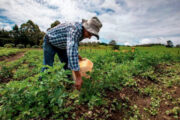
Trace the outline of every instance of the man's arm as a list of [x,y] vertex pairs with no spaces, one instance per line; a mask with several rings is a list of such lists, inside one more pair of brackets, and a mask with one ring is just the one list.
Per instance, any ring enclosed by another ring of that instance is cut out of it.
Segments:
[[70,29],[67,39],[67,47],[68,63],[68,67],[74,72],[76,77],[75,84],[76,89],[80,90],[83,82],[81,75],[79,71],[80,71],[79,64],[79,59],[83,58],[82,57],[78,55],[78,39],[79,31],[76,29]]

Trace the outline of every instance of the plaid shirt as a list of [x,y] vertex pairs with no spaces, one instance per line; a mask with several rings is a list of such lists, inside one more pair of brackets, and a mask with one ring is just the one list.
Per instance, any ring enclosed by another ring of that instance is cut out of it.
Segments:
[[66,23],[58,25],[55,27],[47,31],[47,34],[49,38],[49,42],[54,46],[61,49],[67,49],[68,63],[68,68],[72,69],[70,70],[78,71],[80,70],[79,66],[78,51],[79,41],[81,41],[83,37],[82,28],[82,23],[76,22],[74,23]]

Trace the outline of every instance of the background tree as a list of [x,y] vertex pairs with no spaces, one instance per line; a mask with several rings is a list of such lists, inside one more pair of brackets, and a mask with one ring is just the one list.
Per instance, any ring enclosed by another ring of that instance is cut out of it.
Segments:
[[12,31],[11,31],[14,41],[15,46],[16,45],[19,44],[20,37],[20,33],[18,25],[14,24],[16,25],[14,26]]
[[2,29],[0,31],[0,46],[3,46],[8,43],[13,43],[13,39],[10,35],[10,32],[6,30]]
[[176,47],[180,48],[180,44],[177,44]]
[[111,40],[109,43],[109,45],[111,45],[113,50],[119,50],[119,44],[118,46],[115,40]]
[[42,38],[43,37],[38,25],[34,24],[31,20],[28,20],[27,23],[22,24],[20,28],[21,36],[20,35],[21,44],[27,45],[28,44],[35,45],[39,45],[40,41]]
[[109,43],[109,45],[116,45],[116,41],[115,40],[111,40]]
[[[0,29],[0,46],[4,46],[5,44],[10,43],[17,45],[18,44],[23,44],[24,46],[28,45],[29,46],[37,45],[41,46],[43,42],[43,38],[45,34],[45,33],[40,30],[39,26],[34,23],[33,21],[29,20],[27,22],[20,25],[20,27],[17,27],[19,26],[15,24],[13,27],[14,28],[10,31],[4,30],[5,29]],[[61,23],[57,20],[55,22],[51,24],[51,28],[56,26],[57,25]]]
[[173,42],[170,40],[167,41],[167,46],[165,47],[173,47]]
[[58,25],[59,24],[61,23],[57,20],[56,21],[52,23],[50,28],[46,29],[49,30],[51,28],[52,28]]
[[103,45],[107,46],[109,44],[105,43],[99,43],[99,45]]

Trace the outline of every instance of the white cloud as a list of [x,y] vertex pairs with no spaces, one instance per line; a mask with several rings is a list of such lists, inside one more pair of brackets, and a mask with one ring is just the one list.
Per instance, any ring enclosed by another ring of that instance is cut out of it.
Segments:
[[11,31],[12,27],[8,25],[4,27],[4,29],[9,31],[10,29]]
[[99,42],[99,40],[97,40],[97,38],[93,36],[92,35],[91,39],[85,39],[81,42]]
[[180,44],[180,37],[161,37],[159,38],[145,38],[140,40],[139,44],[145,44],[154,43],[158,43],[165,44],[166,45],[168,40],[171,40],[174,44],[175,45]]
[[0,29],[9,30],[7,31],[12,30],[12,25],[5,23],[0,22]]
[[117,5],[115,0],[105,0],[101,6],[100,7],[104,8],[108,8],[118,12],[119,11],[121,11],[122,10],[120,6],[118,6],[118,3]]
[[17,0],[14,0],[10,1],[6,1],[3,3],[5,4],[0,7],[3,9],[5,9],[5,12],[3,12],[2,16],[6,16],[11,20],[15,22],[15,23],[19,25],[25,22],[30,19],[37,24],[44,30],[45,28],[49,27],[50,23],[52,23],[54,18],[55,18],[57,14],[58,16],[57,12],[54,11],[50,9],[46,9],[48,8],[36,2],[28,0],[26,1]]
[[128,42],[125,42],[124,45],[127,45],[125,46],[129,45],[128,46],[132,45]]
[[[101,22],[102,20],[103,26],[100,32],[100,37],[110,41],[111,39],[116,40],[120,44],[133,45],[141,43],[142,44],[146,43],[157,42],[166,43],[166,39],[171,39],[175,44],[179,43],[180,31],[180,1],[174,0],[171,1],[167,0],[145,0],[93,0],[89,1],[85,0],[13,0],[9,1],[5,0],[1,0],[0,11],[1,16],[6,16],[10,20],[20,25],[30,19],[35,23],[38,24],[42,31],[46,31],[50,24],[56,20],[59,20],[60,22],[71,21],[81,21],[82,18],[89,19],[97,14]],[[3,26],[9,29],[13,25],[6,22],[1,22]],[[112,9],[112,10],[109,14],[108,10]],[[94,39],[89,40],[94,42]]]

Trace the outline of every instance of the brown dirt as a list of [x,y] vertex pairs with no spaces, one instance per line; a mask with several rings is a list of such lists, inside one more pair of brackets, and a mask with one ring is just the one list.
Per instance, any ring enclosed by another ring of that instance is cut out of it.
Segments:
[[3,83],[7,83],[11,81],[13,79],[9,78],[2,78],[4,79],[0,78],[1,80],[0,79],[0,84]]
[[[121,99],[119,90],[114,92],[110,91],[108,93],[107,91],[106,99],[108,99],[108,105],[104,106],[96,106],[92,108],[94,109],[90,109],[87,104],[80,105],[76,105],[74,110],[70,112],[70,114],[71,116],[74,112],[75,114],[75,116],[76,120],[78,120],[82,117],[84,116],[86,120],[102,119],[105,120],[122,120],[126,111],[128,111],[127,109],[123,108],[120,110],[113,110],[111,106],[113,103],[114,105],[113,100],[116,99],[121,103],[125,103],[126,101]],[[107,115],[106,111],[108,111],[109,117],[107,117]],[[71,118],[67,120],[72,120],[72,118]]]
[[[76,113],[76,119],[80,119],[83,115],[88,113],[89,115],[89,117],[85,118],[88,120],[97,119],[114,120],[120,120],[125,119],[123,118],[129,119],[130,116],[133,116],[133,113],[131,109],[130,110],[130,106],[136,105],[139,110],[140,116],[141,114],[141,119],[144,120],[148,119],[151,120],[178,120],[174,118],[173,115],[167,115],[165,111],[170,110],[176,106],[177,105],[173,104],[171,100],[163,99],[163,96],[159,96],[161,100],[159,109],[158,107],[158,114],[154,116],[150,115],[147,111],[144,110],[144,108],[149,108],[151,103],[151,96],[145,95],[139,93],[138,88],[145,88],[149,86],[150,85],[159,85],[162,90],[163,94],[168,93],[166,92],[171,93],[172,98],[175,99],[179,98],[180,96],[180,86],[174,86],[171,88],[163,87],[163,83],[162,85],[161,81],[157,82],[152,81],[149,79],[142,78],[141,76],[137,76],[133,78],[135,79],[137,83],[137,87],[126,87],[119,91],[107,91],[106,94],[105,99],[106,97],[109,101],[113,101],[115,99],[119,100],[117,101],[123,104],[124,103],[129,106],[125,108],[122,107],[120,110],[111,110],[111,104],[113,104],[113,102],[108,103],[108,107],[107,105],[106,107],[111,116],[107,118],[105,117],[104,108],[103,110],[100,106],[98,107],[94,107],[93,110],[89,110],[88,106],[86,105],[81,105],[77,106],[74,112]],[[165,65],[167,64],[163,65],[158,65],[155,69],[155,74],[166,74],[164,73],[168,71],[165,71],[162,69],[166,69],[171,65]],[[95,113],[97,114],[96,118],[95,116],[91,116],[93,114],[91,113]]]
[[165,73],[164,69],[168,69],[166,68],[170,66],[167,64],[159,64],[155,66],[155,73],[164,74],[165,74]]
[[[86,114],[86,115],[85,119],[90,120],[98,119],[111,120],[121,120],[125,118],[129,118],[128,114],[129,115],[132,115],[132,113],[128,113],[130,110],[130,106],[134,106],[132,105],[136,104],[140,110],[141,111],[139,112],[144,114],[144,112],[143,108],[147,106],[149,106],[150,102],[150,97],[146,97],[142,96],[133,88],[127,87],[128,88],[124,88],[120,91],[108,91],[106,92],[106,96],[104,96],[109,102],[107,106],[101,106],[95,107],[91,110],[89,109],[87,104],[81,105],[77,105],[74,110],[70,112],[71,116],[74,112],[76,114],[75,118],[78,120],[79,119]],[[113,101],[115,98],[118,102],[119,103],[123,105],[124,104],[128,105],[126,107],[122,106],[123,107],[119,110],[113,110],[112,107]],[[107,114],[106,114],[104,109],[108,110],[108,113],[112,116],[106,117]],[[68,120],[70,120],[69,118]],[[96,115],[98,116],[95,116]]]
[[[154,116],[152,116],[144,110],[145,106],[146,108],[150,107],[151,99],[151,97],[150,96],[146,96],[140,95],[134,88],[126,87],[128,88],[124,88],[120,91],[110,92],[112,91],[106,92],[108,100],[113,101],[113,99],[116,99],[122,103],[126,103],[128,106],[129,107],[137,104],[140,114],[143,115],[142,120],[150,118],[148,119],[153,120],[176,120],[178,119],[174,119],[173,116],[167,116],[169,115],[165,114],[166,110],[172,109],[175,106],[171,103],[167,105],[164,103],[168,101],[167,100],[163,101],[163,100],[161,101],[158,113],[158,115]],[[106,106],[106,107],[110,114],[111,112],[111,116],[107,118],[105,118],[105,114],[101,106],[97,107],[94,107],[93,110],[89,110],[88,106],[86,105],[77,105],[75,111],[74,111],[76,114],[76,119],[80,119],[84,114],[89,114],[89,117],[85,118],[88,120],[98,119],[113,120],[121,120],[125,118],[129,119],[128,118],[127,114],[130,110],[130,108],[123,108],[120,110],[111,110],[111,109],[110,105]],[[171,96],[177,97],[179,93],[179,88],[176,88],[176,92],[174,92],[175,94]],[[96,117],[91,114],[96,113],[97,115]],[[131,115],[132,115],[132,113],[128,114]],[[173,90],[175,89],[170,89]],[[114,103],[109,103],[112,104]]]
[[[158,115],[157,114],[156,119],[160,120],[161,119],[163,118],[165,120],[178,120],[174,118],[173,119],[173,115],[167,115],[165,112],[168,110],[170,110],[174,108],[175,107],[177,106],[173,104],[172,101],[172,100],[165,99],[165,100],[161,97],[162,100],[160,104],[160,107]],[[171,88],[163,88],[163,93],[170,93],[170,94],[172,97],[172,99],[177,100],[177,98],[180,98],[180,87],[176,86],[175,86]],[[180,114],[179,117],[180,119]]]
[[[159,113],[155,116],[152,116],[147,113],[143,108],[146,107],[147,109],[150,105],[151,100],[150,97],[146,96],[142,97],[141,95],[135,94],[136,95],[133,102],[132,103],[137,105],[139,109],[141,115],[148,116],[148,118],[151,120],[178,120],[174,118],[173,119],[173,115],[167,115],[166,112],[168,110],[170,110],[176,106],[176,105],[173,104],[171,100],[163,99],[163,97],[162,96],[158,96],[161,98],[160,106],[158,112]],[[162,90],[163,93],[161,94],[169,93],[173,97],[171,98],[177,100],[177,98],[180,98],[180,86],[178,86],[174,85],[174,86],[170,88],[164,87],[161,81],[155,82],[152,81],[148,79],[144,79],[139,76],[134,78],[137,82],[138,86],[138,88],[144,88],[150,85],[159,85],[159,86]],[[170,64],[160,64],[155,67],[155,69],[154,73],[158,75],[160,75],[168,73],[168,67],[171,67],[169,66],[174,65],[174,63]],[[172,79],[171,76],[169,76],[169,79]],[[178,76],[178,73],[177,74]]]
[[[126,99],[126,97],[127,97],[130,103],[129,103],[131,106],[136,105],[138,106],[139,111],[141,115],[147,116],[149,115],[145,112],[147,111],[144,111],[144,107],[148,107],[150,106],[151,98],[148,96],[144,96],[140,94],[139,94],[137,90],[133,88],[123,88],[121,92],[120,93],[121,97],[123,93]],[[144,87],[144,83],[143,86],[140,87]]]
[[153,81],[140,77],[142,76],[135,76],[134,78],[136,81],[139,89],[140,88],[144,88],[154,83],[151,82]]
[[9,62],[16,60],[22,57],[23,57],[25,52],[20,52],[12,55],[6,56],[4,56],[0,57],[0,61],[4,61]]
[[[167,116],[166,111],[171,109],[176,106],[173,103],[172,105],[172,101],[165,99],[164,101],[162,97],[161,97],[160,108],[159,106],[158,114],[156,116],[152,116],[144,110],[145,106],[146,108],[150,107],[151,99],[151,97],[149,96],[144,96],[137,93],[131,89],[127,88],[126,88],[121,92],[126,95],[125,96],[129,97],[130,103],[130,105],[135,105],[133,104],[137,105],[140,113],[142,115],[145,117],[150,118],[150,120],[178,120],[174,118],[173,119],[173,115],[168,115]],[[180,87],[174,87],[172,88],[167,88],[163,89],[163,93],[170,92],[171,92],[171,95],[173,99],[176,99],[180,97]],[[143,118],[141,119],[145,119],[147,118]],[[167,103],[169,104],[164,104]],[[144,87],[143,85],[142,87]]]

